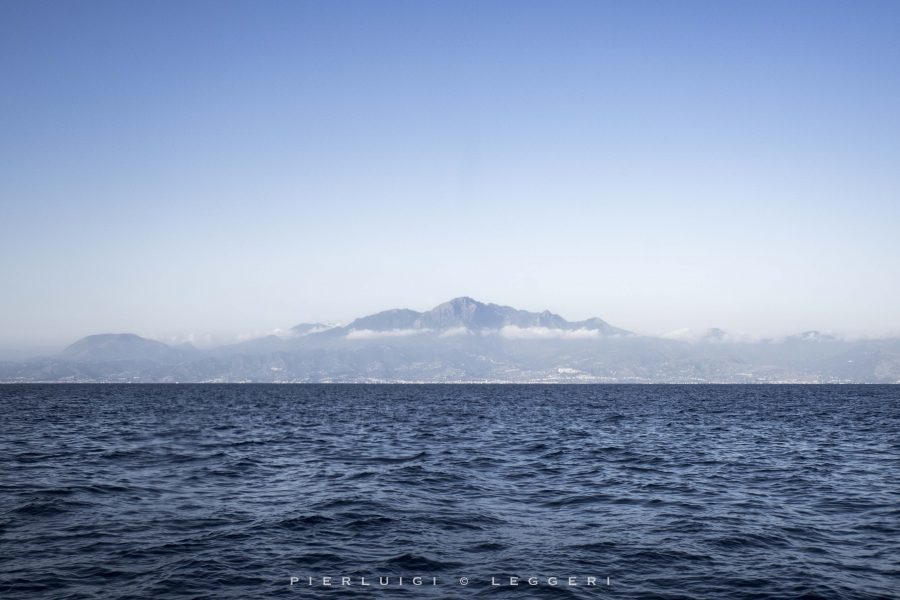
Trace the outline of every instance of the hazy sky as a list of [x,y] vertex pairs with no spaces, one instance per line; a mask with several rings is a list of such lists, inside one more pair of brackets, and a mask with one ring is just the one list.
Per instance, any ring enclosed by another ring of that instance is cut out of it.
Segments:
[[57,2],[9,0],[0,8],[0,349],[62,344],[89,333],[130,331],[154,337],[264,333],[305,321],[340,321],[390,307],[425,309],[459,294],[528,309],[548,308],[570,319],[598,316],[628,329],[651,333],[709,326],[766,335],[814,328],[856,334],[900,333],[900,2],[330,2]]

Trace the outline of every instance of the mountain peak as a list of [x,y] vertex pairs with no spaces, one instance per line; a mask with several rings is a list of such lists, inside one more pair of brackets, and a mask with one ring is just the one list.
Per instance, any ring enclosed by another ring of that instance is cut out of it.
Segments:
[[468,296],[461,296],[452,299],[443,304],[462,305],[484,305],[484,303],[478,301]]
[[490,306],[467,296],[462,296],[454,298],[435,307],[430,312],[452,312],[459,315],[470,314],[474,311]]
[[485,304],[465,295],[443,303],[422,314],[416,322],[416,328],[442,329],[462,327],[477,329],[486,328],[495,328],[501,326],[504,320],[502,313],[507,307],[501,307],[491,304]]
[[141,360],[145,359],[156,360],[165,358],[178,351],[161,342],[145,338],[132,333],[107,333],[87,336],[75,342],[63,350],[59,356],[64,359],[80,362],[99,362],[121,360]]
[[336,327],[335,325],[319,323],[302,323],[290,328],[289,335],[297,337],[313,334],[328,330]]

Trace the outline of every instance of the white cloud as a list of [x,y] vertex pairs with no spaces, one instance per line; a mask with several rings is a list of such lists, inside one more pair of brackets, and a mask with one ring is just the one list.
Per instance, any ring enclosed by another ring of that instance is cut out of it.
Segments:
[[695,331],[689,328],[682,328],[665,333],[660,336],[664,338],[685,341],[697,341],[704,333]]
[[602,333],[598,330],[590,329],[581,329],[569,330],[541,327],[531,327],[523,328],[515,326],[506,326],[499,330],[500,336],[509,339],[566,339],[570,340],[589,339],[598,339],[602,337]]
[[392,338],[413,336],[431,332],[431,329],[396,329],[379,331],[366,329],[362,329],[358,330],[354,329],[347,333],[345,339],[355,339],[359,340],[385,338]]
[[440,337],[444,338],[449,337],[454,337],[464,335],[471,335],[472,331],[467,328],[463,326],[451,328],[445,330],[440,333]]
[[303,337],[332,329],[338,326],[337,325],[331,324],[321,324],[304,331],[296,331],[292,329],[286,331],[278,330],[275,331],[275,335],[282,337],[291,338]]
[[662,338],[676,340],[691,343],[749,343],[758,342],[760,338],[741,332],[733,333],[719,330],[714,334],[712,329],[704,331],[687,328],[682,328],[661,335]]
[[234,336],[217,335],[205,333],[190,332],[185,334],[167,335],[163,336],[149,335],[141,336],[151,339],[155,339],[169,345],[178,345],[187,343],[199,348],[210,348],[237,341]]

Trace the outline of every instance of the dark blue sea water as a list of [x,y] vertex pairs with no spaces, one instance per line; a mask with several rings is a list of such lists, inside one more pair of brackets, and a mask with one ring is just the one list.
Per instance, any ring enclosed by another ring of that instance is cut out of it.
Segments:
[[415,598],[900,598],[900,386],[528,386],[0,385],[0,598]]

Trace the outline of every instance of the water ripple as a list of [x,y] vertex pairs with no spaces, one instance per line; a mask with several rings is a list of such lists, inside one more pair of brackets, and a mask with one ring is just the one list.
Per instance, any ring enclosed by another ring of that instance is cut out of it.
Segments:
[[[900,591],[900,388],[891,386],[448,386],[5,385],[0,394],[0,599],[330,597],[344,594],[360,598],[853,598],[892,598]],[[612,578],[610,587],[549,585],[548,577],[591,576]],[[351,586],[288,586],[290,577],[351,577]],[[398,584],[400,576],[438,578],[441,586]],[[362,588],[358,580],[390,576],[390,585]],[[490,585],[518,577],[521,585]]]

